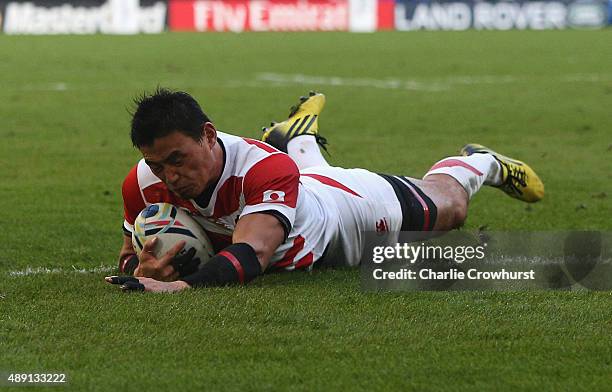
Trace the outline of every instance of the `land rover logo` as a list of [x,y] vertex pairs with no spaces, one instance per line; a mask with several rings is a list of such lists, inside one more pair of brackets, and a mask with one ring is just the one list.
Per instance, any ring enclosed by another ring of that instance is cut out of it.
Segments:
[[569,5],[567,20],[569,25],[576,28],[599,28],[605,25],[606,21],[606,10],[602,2],[595,0],[579,0]]

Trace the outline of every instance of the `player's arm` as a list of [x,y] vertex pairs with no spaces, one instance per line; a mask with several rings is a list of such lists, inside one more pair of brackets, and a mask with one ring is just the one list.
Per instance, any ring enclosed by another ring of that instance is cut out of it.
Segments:
[[145,202],[141,193],[138,182],[138,164],[133,166],[123,182],[121,191],[122,193],[124,212],[123,233],[123,242],[119,254],[119,270],[123,273],[132,275],[138,264],[138,258],[131,242],[131,233],[135,219],[142,209],[145,208]]
[[285,229],[281,222],[276,216],[264,213],[253,213],[241,217],[237,223],[232,238],[233,244],[219,252],[195,273],[180,279],[191,287],[218,286],[238,283],[243,284],[251,281],[263,273],[267,267],[274,252],[285,239]]
[[[262,213],[247,214],[238,220],[233,236],[233,244],[227,247],[215,255],[202,267],[198,271],[179,280],[167,282],[146,277],[109,276],[104,279],[109,283],[120,285],[124,291],[175,292],[193,287],[220,286],[238,283],[242,284],[247,283],[263,273],[275,251],[285,238],[285,228],[279,219],[273,215]],[[164,265],[169,266],[167,260]]]
[[158,292],[171,292],[180,291],[192,287],[219,286],[238,283],[244,284],[256,278],[266,269],[273,254],[280,244],[284,241],[286,234],[286,228],[276,216],[265,213],[251,213],[240,218],[236,226],[233,236],[233,244],[224,249],[214,256],[198,271],[177,281],[167,282],[144,277],[122,277],[114,276],[105,278],[108,283],[121,285],[122,289],[128,291],[136,290]]
[[286,234],[286,229],[275,215],[263,213],[254,213],[241,217],[238,221],[233,234],[232,241],[234,244],[239,243],[246,243],[252,247],[259,261],[262,271],[266,270],[272,256],[280,245],[284,242]]
[[120,272],[132,275],[138,264],[138,258],[135,251],[134,251],[131,239],[131,236],[125,235],[123,237],[123,243],[120,250],[119,257],[119,268]]
[[285,154],[276,154],[260,161],[249,169],[243,181],[243,187],[245,206],[234,230],[232,240],[233,244],[221,251],[210,260],[197,272],[181,279],[192,287],[225,285],[235,283],[246,283],[254,279],[266,270],[274,253],[289,235],[294,221],[299,189],[299,171],[294,162]]
[[276,250],[289,234],[294,221],[299,185],[299,172],[294,162],[286,155],[278,154],[261,161],[250,169],[243,182],[243,187],[246,205],[233,233],[233,244],[219,252],[197,271],[174,282],[161,282],[147,278],[130,278],[108,277],[107,282],[121,285],[124,290],[162,291],[169,292],[179,291],[191,287],[220,286],[238,283],[243,284],[249,282],[264,272]]
[[253,213],[241,217],[236,224],[232,239],[233,244],[222,250],[212,258],[198,271],[181,279],[190,286],[194,287],[207,286],[217,286],[238,283],[242,284],[250,282],[265,271],[275,251],[285,239],[286,230],[277,217],[266,213]]

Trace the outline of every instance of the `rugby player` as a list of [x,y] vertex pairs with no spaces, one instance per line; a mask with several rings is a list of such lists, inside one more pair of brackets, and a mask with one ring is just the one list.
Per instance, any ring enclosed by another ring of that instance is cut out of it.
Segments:
[[[196,287],[247,283],[267,271],[312,269],[315,264],[355,266],[359,263],[364,247],[364,232],[375,231],[384,236],[401,231],[448,231],[461,226],[466,218],[469,201],[484,184],[497,187],[512,197],[527,202],[536,202],[544,196],[544,186],[534,171],[523,162],[506,157],[481,145],[469,144],[461,148],[462,155],[443,159],[432,166],[422,179],[374,173],[363,169],[347,169],[329,166],[319,149],[327,142],[319,133],[318,120],[325,103],[325,95],[312,92],[293,107],[287,120],[264,129],[262,141],[239,137],[218,131],[196,101],[188,93],[158,89],[155,93],[139,98],[131,123],[131,140],[144,156],[131,170],[123,183],[124,217],[124,239],[120,254],[120,271],[128,275],[107,277],[107,282],[121,285],[121,289],[170,292]],[[130,241],[134,220],[143,208],[157,202],[167,202],[188,210],[200,219],[217,252],[202,268],[193,268],[197,260],[175,257],[185,244],[179,243],[159,259],[153,256],[154,238],[146,243],[138,258]]]

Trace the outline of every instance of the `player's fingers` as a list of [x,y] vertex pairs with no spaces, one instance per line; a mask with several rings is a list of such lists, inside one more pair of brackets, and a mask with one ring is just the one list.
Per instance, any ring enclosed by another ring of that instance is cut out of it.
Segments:
[[170,264],[177,253],[181,251],[185,245],[187,243],[184,241],[179,241],[158,261],[160,261],[160,265],[166,265]]
[[137,281],[136,282],[132,281],[129,281],[120,286],[123,292],[127,291],[145,291],[145,285]]
[[128,282],[138,282],[140,281],[136,278],[131,276],[107,276],[109,277],[105,277],[105,281],[111,284],[117,284],[122,285]]
[[152,255],[153,254],[153,250],[157,242],[157,237],[153,237],[145,242],[145,243],[142,250],[143,253],[151,254]]

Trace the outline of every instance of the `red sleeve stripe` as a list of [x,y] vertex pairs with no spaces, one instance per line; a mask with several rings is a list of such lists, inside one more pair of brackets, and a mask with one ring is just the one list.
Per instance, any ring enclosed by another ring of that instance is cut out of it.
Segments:
[[340,189],[353,195],[362,198],[359,194],[337,181],[329,177],[317,174],[307,173],[309,174],[302,174],[300,175],[312,178],[326,185]]
[[300,234],[294,240],[292,247],[286,252],[282,260],[281,260],[274,265],[275,268],[284,268],[289,266],[293,264],[295,258],[300,251],[304,248],[305,240]]
[[245,175],[243,181],[242,190],[246,205],[253,206],[264,202],[266,191],[279,191],[284,192],[284,199],[281,203],[291,208],[295,208],[297,203],[299,192],[299,171],[297,166],[293,160],[286,154],[279,153],[270,155],[251,166]]
[[232,264],[236,270],[238,274],[238,279],[240,283],[240,284],[244,284],[244,271],[241,264],[240,263],[236,257],[231,253],[227,251],[222,251],[217,254],[228,259]]
[[295,269],[301,269],[309,267],[313,262],[314,257],[312,252],[310,252],[307,254],[295,264]]

